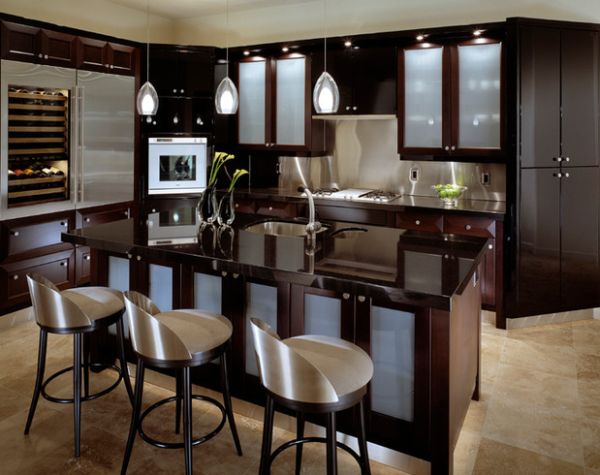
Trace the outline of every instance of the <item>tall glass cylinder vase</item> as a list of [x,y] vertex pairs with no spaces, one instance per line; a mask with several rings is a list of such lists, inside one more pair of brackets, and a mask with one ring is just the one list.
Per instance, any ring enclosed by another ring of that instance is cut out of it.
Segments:
[[208,224],[212,224],[218,216],[218,207],[216,195],[216,191],[214,187],[207,187],[201,194],[196,206],[196,212],[198,224],[202,226]]
[[231,225],[235,219],[235,211],[233,191],[232,191],[222,196],[219,202],[217,222],[218,222],[219,226],[231,226]]

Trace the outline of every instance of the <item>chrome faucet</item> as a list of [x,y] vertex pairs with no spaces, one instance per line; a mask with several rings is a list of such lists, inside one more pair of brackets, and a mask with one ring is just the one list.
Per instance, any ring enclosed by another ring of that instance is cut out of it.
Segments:
[[315,211],[314,199],[312,194],[308,187],[300,186],[298,189],[299,192],[304,192],[307,196],[309,207],[309,214],[308,223],[306,227],[307,233],[314,233],[318,232],[321,228],[321,223],[316,220]]

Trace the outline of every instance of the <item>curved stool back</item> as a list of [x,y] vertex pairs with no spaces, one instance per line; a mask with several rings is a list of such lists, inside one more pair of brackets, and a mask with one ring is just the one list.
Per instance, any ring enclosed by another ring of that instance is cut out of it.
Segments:
[[281,341],[279,337],[268,324],[252,317],[251,324],[260,378],[262,384],[267,390],[280,397],[293,401],[321,404],[336,403],[339,399],[333,386],[323,373],[294,350]]
[[26,274],[36,321],[38,325],[52,331],[66,331],[84,328],[92,325],[91,321],[74,302],[63,296],[55,285],[50,280],[39,274],[35,273]]
[[192,361],[192,355],[178,336],[171,330],[151,315],[159,313],[158,307],[147,297],[135,291],[126,291],[124,295],[126,311],[129,319],[130,338],[134,351],[142,357],[154,361],[180,362],[184,364]]

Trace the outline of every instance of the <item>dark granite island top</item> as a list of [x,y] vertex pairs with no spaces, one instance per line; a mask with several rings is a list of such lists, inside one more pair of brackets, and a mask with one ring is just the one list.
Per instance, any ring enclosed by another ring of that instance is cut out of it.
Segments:
[[[176,308],[200,306],[218,294],[216,309],[233,322],[231,368],[233,392],[237,397],[261,404],[263,394],[258,381],[248,321],[254,315],[269,321],[283,338],[305,333],[323,333],[353,341],[370,354],[376,367],[367,397],[369,441],[431,463],[431,473],[453,473],[453,451],[471,398],[478,398],[481,294],[478,267],[486,250],[487,239],[327,221],[314,241],[303,237],[265,235],[246,230],[246,226],[265,220],[263,216],[238,214],[232,228],[217,239],[210,228],[199,234],[193,208],[183,208],[62,233],[64,241],[92,248],[92,281],[96,284],[137,290],[153,297],[153,292],[172,292],[171,305]],[[195,374],[200,384],[219,389],[218,378],[209,369]],[[348,434],[356,434],[352,418],[341,418],[339,430]]]

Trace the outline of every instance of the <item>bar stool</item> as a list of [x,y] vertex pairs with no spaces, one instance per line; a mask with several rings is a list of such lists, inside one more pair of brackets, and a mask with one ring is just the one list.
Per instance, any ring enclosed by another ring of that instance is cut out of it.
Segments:
[[[207,441],[219,433],[228,419],[237,454],[241,456],[242,452],[233,414],[227,374],[227,351],[230,345],[233,325],[224,316],[191,309],[161,312],[151,300],[138,292],[130,291],[124,293],[126,310],[129,318],[130,337],[137,361],[134,404],[130,428],[121,473],[126,474],[135,438],[137,432],[146,442],[161,448],[184,448],[186,474],[192,474],[192,447]],[[164,442],[152,438],[145,433],[142,426],[144,418],[157,408],[171,401],[176,401],[176,426],[175,433],[179,432],[181,405],[183,401],[184,437],[183,443]],[[159,401],[148,408],[140,415],[142,402],[144,374],[146,365],[164,369],[175,369],[180,375],[177,381],[176,395]],[[212,398],[206,396],[192,395],[192,386],[190,376],[190,369],[205,364],[216,358],[220,359],[221,374],[224,405]],[[207,401],[216,406],[221,412],[221,421],[213,431],[197,439],[192,440],[192,399]]]
[[[274,459],[286,449],[296,445],[296,461],[295,474],[299,475],[301,470],[302,444],[309,442],[326,443],[327,475],[337,475],[336,447],[340,447],[354,457],[361,469],[362,475],[371,475],[367,448],[363,399],[367,390],[367,386],[373,375],[373,364],[369,356],[359,347],[341,339],[315,335],[298,336],[282,340],[270,326],[261,320],[251,318],[251,324],[255,349],[261,382],[267,393],[264,418],[263,435],[259,475],[268,475]],[[297,438],[283,444],[271,453],[272,437],[275,402],[297,413]],[[358,440],[360,455],[346,445],[336,440],[336,412],[352,407],[359,404],[359,423]],[[327,414],[326,437],[304,437],[305,413]]]
[[[123,337],[123,323],[122,318],[124,307],[122,294],[115,290],[103,287],[86,287],[69,289],[61,292],[51,281],[36,273],[27,274],[27,279],[36,321],[40,329],[37,371],[34,391],[24,432],[27,436],[30,430],[40,394],[48,401],[65,404],[74,404],[74,430],[75,458],[80,456],[81,403],[99,398],[111,391],[123,380],[130,400],[133,405],[133,394],[127,370]],[[116,325],[119,349],[120,368],[114,365],[90,364],[87,359],[88,353],[84,350],[84,359],[82,363],[82,337],[101,328],[106,328],[112,324]],[[44,380],[48,333],[65,334],[74,334],[74,361],[73,366],[60,370]],[[100,369],[110,368],[118,372],[118,378],[112,385],[94,394],[89,394],[89,367]],[[59,376],[73,370],[73,398],[58,398],[46,393],[46,385]],[[84,371],[84,396],[81,395],[81,371],[82,367]]]

